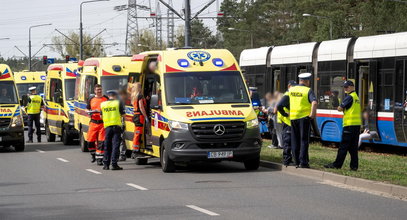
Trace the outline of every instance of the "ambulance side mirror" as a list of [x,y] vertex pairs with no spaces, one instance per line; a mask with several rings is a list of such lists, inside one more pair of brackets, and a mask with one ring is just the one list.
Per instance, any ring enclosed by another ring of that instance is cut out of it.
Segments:
[[150,101],[150,108],[153,109],[161,109],[161,106],[159,104],[159,99],[158,95],[152,95]]
[[23,95],[20,101],[20,105],[23,106],[27,106],[28,102],[28,96],[27,95]]

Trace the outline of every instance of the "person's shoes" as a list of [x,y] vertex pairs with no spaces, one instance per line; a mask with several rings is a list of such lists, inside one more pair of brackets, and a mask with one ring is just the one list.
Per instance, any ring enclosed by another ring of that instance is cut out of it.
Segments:
[[309,164],[302,164],[298,166],[300,167],[298,168],[308,168],[306,169],[310,168]]
[[95,154],[91,154],[91,161],[90,159],[91,163],[92,163],[96,162],[96,158]]
[[337,167],[333,165],[335,164],[332,163],[324,165],[324,168],[333,169],[340,169]]
[[121,155],[119,159],[119,161],[126,161],[127,158],[126,155]]
[[350,168],[351,171],[357,171],[359,169],[357,168]]
[[268,148],[271,149],[278,149],[278,147],[273,145],[269,145]]
[[108,165],[104,165],[103,168],[103,170],[109,170],[110,169]]
[[33,140],[29,140],[25,143],[33,143]]
[[116,164],[117,165],[112,165],[112,169],[110,170],[123,170],[123,168],[119,166]]
[[99,166],[103,166],[103,160],[101,159],[97,159],[97,165]]
[[41,143],[41,139],[37,139],[37,142],[40,143]]
[[292,162],[290,162],[282,164],[287,167],[290,166],[294,166],[296,165]]
[[279,146],[277,146],[276,149],[283,149],[283,147]]

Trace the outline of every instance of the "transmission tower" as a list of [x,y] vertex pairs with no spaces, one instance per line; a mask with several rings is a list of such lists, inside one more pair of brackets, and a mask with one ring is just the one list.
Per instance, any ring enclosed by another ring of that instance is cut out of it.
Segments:
[[125,52],[127,55],[129,51],[130,53],[130,42],[133,37],[136,37],[136,42],[138,42],[139,34],[138,18],[137,13],[137,0],[128,0],[127,17],[127,26],[126,33],[125,48]]
[[156,29],[156,43],[157,47],[161,49],[162,47],[162,17],[160,9],[160,5],[159,1],[156,1],[156,21],[155,25]]
[[[174,29],[174,25],[175,27],[174,20],[174,15],[173,11],[171,11],[168,7],[167,12],[167,47],[172,48],[170,47],[174,47],[174,36],[175,38]],[[173,7],[172,0],[169,0],[168,4],[172,7]]]

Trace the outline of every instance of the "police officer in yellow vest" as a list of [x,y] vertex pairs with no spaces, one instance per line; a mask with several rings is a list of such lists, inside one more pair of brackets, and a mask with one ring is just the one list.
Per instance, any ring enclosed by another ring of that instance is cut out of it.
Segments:
[[[283,125],[282,136],[283,142],[282,147],[283,145],[283,164],[286,166],[293,164],[292,156],[291,139],[291,122],[289,114],[289,93],[287,90],[277,105],[277,111],[278,109],[277,117],[278,123],[282,123]],[[294,80],[290,80],[288,84],[288,89],[289,89],[297,84]]]
[[291,124],[291,143],[293,155],[297,167],[304,168],[309,168],[309,158],[308,153],[310,133],[311,121],[312,119],[316,118],[317,100],[313,92],[310,88],[310,81],[312,74],[310,73],[303,73],[298,75],[299,79],[299,85],[289,88],[289,103],[290,109],[289,113]]
[[26,112],[28,116],[28,135],[29,139],[26,143],[33,143],[33,135],[34,131],[33,126],[35,123],[37,137],[37,141],[41,143],[40,115],[43,105],[43,101],[40,95],[37,95],[36,88],[37,87],[30,87],[29,90],[30,93],[28,97],[26,109]]
[[124,169],[117,164],[119,159],[122,129],[122,118],[125,114],[124,106],[117,98],[117,92],[112,90],[107,91],[109,100],[105,101],[101,103],[101,113],[105,129],[104,158],[103,157],[104,170],[110,170],[110,163],[112,166],[112,170],[120,170]]
[[344,115],[343,120],[343,130],[341,143],[340,143],[336,159],[333,163],[323,166],[326,168],[335,168],[339,169],[342,167],[348,151],[351,157],[350,166],[350,170],[356,171],[358,168],[358,143],[361,125],[362,124],[361,113],[361,107],[359,98],[355,91],[354,83],[348,80],[343,83],[344,90],[347,95],[344,99],[340,106],[338,107],[338,111],[343,111]]

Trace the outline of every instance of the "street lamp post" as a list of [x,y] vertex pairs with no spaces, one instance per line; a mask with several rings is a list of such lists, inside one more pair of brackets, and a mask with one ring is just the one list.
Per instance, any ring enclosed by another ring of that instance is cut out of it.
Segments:
[[311,14],[305,13],[301,16],[306,17],[314,17],[320,19],[327,19],[330,23],[330,29],[329,31],[331,41],[333,38],[333,22],[331,18],[324,16],[313,15]]
[[29,28],[29,48],[28,63],[29,63],[28,66],[29,71],[31,71],[31,29],[37,27],[46,26],[53,25],[50,23],[46,24],[43,24],[31,26]]
[[91,1],[87,1],[81,2],[80,7],[80,60],[83,60],[83,31],[82,14],[82,8],[83,4],[94,2],[109,1],[111,0],[89,0]]
[[233,28],[232,27],[228,28],[229,31],[233,31],[248,32],[250,34],[251,42],[251,48],[255,47],[254,46],[254,41],[253,32],[249,30],[239,29]]

